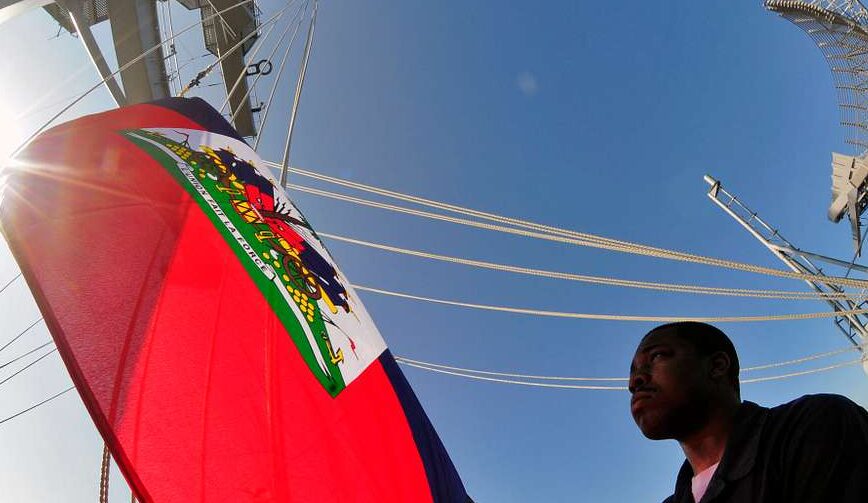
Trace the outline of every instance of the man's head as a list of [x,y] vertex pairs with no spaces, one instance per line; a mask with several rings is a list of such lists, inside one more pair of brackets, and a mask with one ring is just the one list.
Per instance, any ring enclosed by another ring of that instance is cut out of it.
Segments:
[[733,344],[723,332],[711,325],[695,322],[678,322],[660,326],[652,330],[641,340],[630,366],[629,390],[632,396],[630,413],[645,436],[652,439],[682,439],[702,428],[714,412],[735,406],[740,402],[738,378],[739,364]]

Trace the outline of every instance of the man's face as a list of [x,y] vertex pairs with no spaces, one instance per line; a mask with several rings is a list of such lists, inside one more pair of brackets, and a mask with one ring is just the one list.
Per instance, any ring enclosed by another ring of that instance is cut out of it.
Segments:
[[680,338],[670,331],[660,330],[650,334],[643,339],[636,351],[630,367],[631,414],[644,435],[651,439],[683,438],[703,424],[707,416],[707,407],[710,397],[710,382],[708,358],[700,357],[691,343]]

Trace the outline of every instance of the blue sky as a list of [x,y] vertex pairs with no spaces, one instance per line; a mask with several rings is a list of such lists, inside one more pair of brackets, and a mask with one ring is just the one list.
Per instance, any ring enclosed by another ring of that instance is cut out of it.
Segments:
[[[370,2],[321,2],[314,48],[293,143],[292,164],[324,173],[470,207],[620,239],[780,268],[774,257],[707,199],[702,175],[713,174],[801,248],[848,259],[852,252],[848,226],[827,222],[831,151],[845,151],[830,74],[818,50],[800,30],[762,9],[760,1],[580,2]],[[406,368],[407,375],[477,502],[657,501],[669,494],[683,456],[675,443],[645,441],[629,417],[627,392],[534,389],[471,381]],[[653,324],[553,319],[465,310],[362,293],[366,305],[394,353],[413,358],[482,369],[583,376],[625,375],[636,343]],[[331,241],[330,249],[354,283],[455,300],[579,312],[688,316],[777,314],[826,310],[823,303],[677,295],[530,278],[427,262]],[[803,290],[799,282],[465,229],[295,193],[296,201],[318,230],[431,252],[554,270],[646,280],[750,288]],[[101,444],[77,398],[70,395],[0,428],[0,485],[27,501],[89,501],[95,496]],[[0,26],[0,48],[18,48],[0,74],[3,114],[13,116],[42,96],[49,105],[97,81],[78,42],[67,34],[49,41],[57,29],[46,13],[35,11]],[[720,325],[734,339],[745,367],[847,346],[829,320]],[[743,398],[769,406],[806,393],[835,392],[868,406],[868,379],[859,367],[743,387]],[[4,416],[65,387],[68,380],[57,357],[52,357],[5,387],[0,413]],[[264,158],[279,160],[293,81],[285,76],[276,110],[260,150]],[[0,298],[0,314],[14,326],[0,333],[12,335],[35,319],[35,308],[20,285]],[[101,89],[76,112],[80,114],[111,107]],[[197,33],[178,46],[183,59],[202,53]],[[16,272],[6,252],[0,258],[0,282]],[[15,123],[22,132],[37,126],[42,112]],[[42,326],[19,350],[48,338]],[[202,58],[186,69],[187,80],[208,60]],[[97,35],[105,42],[108,26],[98,26]],[[112,495],[123,495],[119,476]],[[213,100],[217,87],[202,93]],[[75,75],[58,89],[57,81]]]

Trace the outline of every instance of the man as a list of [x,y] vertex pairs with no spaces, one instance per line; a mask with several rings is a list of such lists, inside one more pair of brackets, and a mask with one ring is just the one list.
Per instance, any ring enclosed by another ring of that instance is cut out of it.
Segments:
[[630,367],[631,413],[643,434],[653,440],[676,439],[687,457],[678,475],[674,493],[666,503],[777,502],[868,502],[868,413],[849,399],[835,395],[809,395],[770,409],[740,399],[738,358],[730,339],[714,326],[694,322],[679,322],[656,327],[641,340]]

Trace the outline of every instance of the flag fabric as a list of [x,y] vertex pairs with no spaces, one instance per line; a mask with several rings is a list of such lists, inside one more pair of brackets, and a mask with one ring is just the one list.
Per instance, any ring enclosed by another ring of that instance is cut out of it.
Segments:
[[465,489],[441,442],[361,302],[304,215],[292,203],[259,158],[215,110],[202,100],[175,98],[84,117],[42,133],[3,173],[0,225],[30,287],[82,399],[130,485],[141,500],[161,502],[467,502]]

